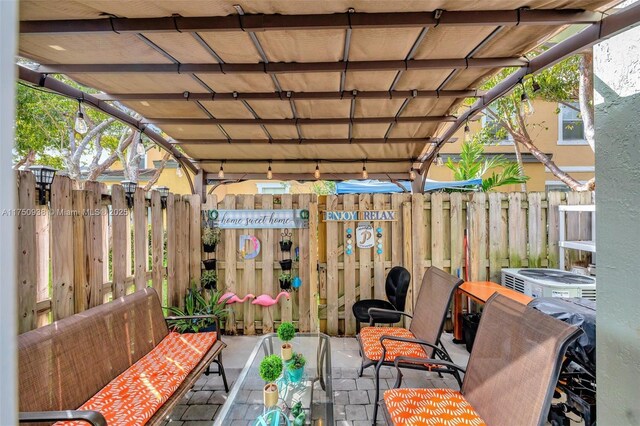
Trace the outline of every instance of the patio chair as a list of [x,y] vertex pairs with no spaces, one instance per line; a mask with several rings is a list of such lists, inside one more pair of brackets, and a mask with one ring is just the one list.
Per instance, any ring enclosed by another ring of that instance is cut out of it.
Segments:
[[[364,368],[375,365],[375,399],[377,404],[380,394],[380,382],[379,371],[382,366],[393,366],[396,358],[403,356],[422,358],[438,358],[451,363],[450,357],[440,340],[447,312],[456,289],[463,281],[435,267],[429,267],[425,273],[422,282],[415,304],[413,317],[405,312],[392,311],[376,308],[368,309],[371,315],[370,326],[363,328],[357,337],[359,343],[362,360],[359,376],[363,373]],[[394,313],[402,315],[412,319],[409,329],[399,327],[373,327],[376,315],[381,312]],[[427,363],[407,363],[406,368],[426,370],[435,372],[452,374],[457,381],[461,384],[461,379],[457,370],[446,365],[434,365]],[[374,408],[374,423],[377,416],[378,404]]]
[[449,389],[394,389],[385,391],[382,404],[384,416],[388,424],[399,425],[418,424],[501,425],[515,425],[524,426],[545,424],[556,384],[559,376],[562,359],[567,348],[582,333],[579,329],[501,295],[496,294],[489,299],[485,306],[472,352],[466,370],[449,362],[432,359],[405,357],[396,357],[395,364],[398,370],[397,388],[402,382],[402,363],[425,363],[456,368],[466,374],[460,391]]
[[[385,290],[386,296],[388,301],[379,299],[364,299],[357,302],[353,305],[352,310],[356,320],[356,333],[360,333],[361,322],[370,322],[369,308],[379,308],[394,311],[404,311],[405,307],[407,293],[411,280],[411,276],[408,270],[400,266],[394,266],[389,272],[386,277]],[[394,324],[400,322],[401,316],[398,312],[386,313],[375,315],[375,323]]]

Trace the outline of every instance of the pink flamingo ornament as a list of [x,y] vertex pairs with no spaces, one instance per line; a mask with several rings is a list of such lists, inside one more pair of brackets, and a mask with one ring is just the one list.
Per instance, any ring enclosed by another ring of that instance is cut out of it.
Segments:
[[272,324],[273,320],[271,314],[271,306],[276,305],[281,297],[286,297],[288,301],[290,298],[289,292],[283,291],[277,295],[275,299],[271,297],[271,296],[267,294],[263,294],[259,296],[252,301],[252,304],[261,306],[265,308]]
[[235,293],[231,292],[228,292],[224,294],[220,297],[221,302],[222,301],[226,301],[226,304],[243,303],[248,299],[254,299],[256,295],[250,294],[246,294],[241,300]]

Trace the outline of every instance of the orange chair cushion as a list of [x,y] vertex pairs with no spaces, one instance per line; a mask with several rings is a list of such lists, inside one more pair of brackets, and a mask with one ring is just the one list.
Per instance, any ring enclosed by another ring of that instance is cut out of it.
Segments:
[[[380,340],[380,336],[387,335],[406,338],[416,339],[413,333],[407,329],[399,327],[364,327],[360,333],[360,339],[365,356],[371,360],[376,361],[381,359],[383,350]],[[420,344],[403,342],[391,340],[385,340],[384,344],[386,348],[385,361],[393,362],[396,357],[402,356],[419,357],[424,358],[428,356]]]
[[[216,341],[218,335],[214,332],[181,334],[173,332],[168,335],[150,352],[113,380],[78,409],[99,411],[105,418],[109,426],[124,425],[130,426],[144,425],[178,388],[187,376],[200,361]],[[55,426],[85,426],[84,422],[75,421],[73,422],[57,422]]]
[[398,426],[406,426],[429,425],[465,426],[469,425],[476,426],[487,425],[466,400],[460,392],[449,389],[414,389],[402,388],[384,391],[384,400],[386,408],[390,415],[393,425]]

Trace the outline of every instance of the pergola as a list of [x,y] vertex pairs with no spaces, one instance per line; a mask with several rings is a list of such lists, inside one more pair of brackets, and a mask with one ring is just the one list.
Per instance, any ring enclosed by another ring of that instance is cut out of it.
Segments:
[[[36,71],[20,67],[20,79],[74,97],[143,131],[195,175],[194,189],[201,192],[206,181],[218,179],[218,171],[223,165],[226,179],[263,178],[269,166],[275,179],[313,180],[317,166],[323,179],[341,180],[360,177],[365,167],[371,179],[408,179],[412,170],[417,174],[416,188],[420,188],[436,153],[466,121],[530,75],[639,21],[640,5],[614,13],[612,8],[618,1],[594,0],[468,1],[283,1],[173,1],[169,2],[51,1],[24,0],[20,4],[19,54],[40,64]],[[525,55],[571,24],[585,26],[585,30],[531,59]],[[483,81],[504,67],[519,68],[511,76],[487,93],[477,90]],[[91,96],[50,77],[61,73],[80,83],[105,93]],[[117,101],[144,117],[137,120],[110,105]],[[457,116],[462,100],[476,97],[476,103]],[[163,137],[149,126],[160,128],[169,138]]]

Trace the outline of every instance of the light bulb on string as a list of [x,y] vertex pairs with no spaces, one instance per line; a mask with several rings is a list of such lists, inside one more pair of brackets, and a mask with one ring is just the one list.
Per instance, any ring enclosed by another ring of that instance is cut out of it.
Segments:
[[271,162],[269,162],[269,164],[267,172],[267,179],[270,180],[274,177],[273,176],[271,165]]
[[74,125],[74,130],[79,134],[83,135],[87,133],[88,129],[87,123],[86,122],[84,118],[84,115],[82,111],[82,105],[81,100],[78,100],[78,110]]
[[223,166],[223,162],[221,162],[220,168],[218,174],[218,178],[220,179],[224,179],[225,176]]
[[176,175],[178,178],[182,178],[184,175],[184,173],[182,169],[182,165],[180,164],[178,164],[178,166],[176,170]]
[[526,92],[524,84],[520,82],[522,89],[522,93],[520,98],[521,102],[521,104],[522,114],[526,116],[530,116],[535,112],[532,104]]
[[363,179],[368,179],[369,176],[366,167],[366,162],[363,161],[362,176]]
[[316,167],[314,173],[314,177],[316,180],[320,179],[321,175],[319,167],[319,163],[317,161]]
[[467,141],[470,139],[470,128],[468,122],[468,120],[465,124],[464,129],[464,140]]
[[136,149],[137,154],[141,156],[145,154],[145,148],[142,142],[142,138],[140,135],[140,137],[137,144]]

